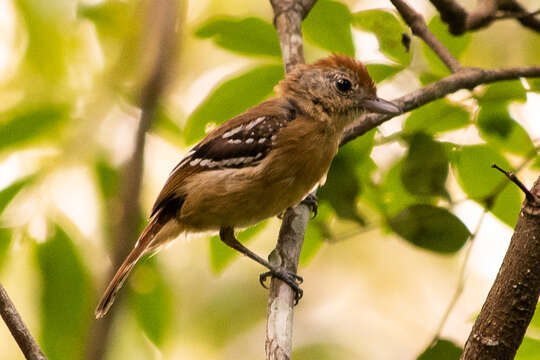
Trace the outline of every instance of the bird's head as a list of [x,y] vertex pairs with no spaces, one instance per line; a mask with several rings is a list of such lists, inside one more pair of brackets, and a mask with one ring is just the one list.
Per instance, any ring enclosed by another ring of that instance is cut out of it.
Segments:
[[374,112],[392,114],[398,114],[402,112],[395,104],[377,97],[375,84],[368,73],[366,67],[360,62],[348,56],[335,54],[308,65],[300,65],[294,68],[278,86],[278,90],[283,96],[299,102],[301,106],[312,109],[321,109],[331,115],[339,115],[356,114],[365,110]]

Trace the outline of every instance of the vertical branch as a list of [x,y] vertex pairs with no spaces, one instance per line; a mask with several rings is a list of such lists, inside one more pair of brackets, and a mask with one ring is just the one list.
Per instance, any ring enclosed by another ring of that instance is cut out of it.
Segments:
[[[537,304],[540,291],[540,176],[525,200],[521,209],[519,217],[510,245],[498,274],[466,343],[461,359],[512,359],[515,355],[533,315]],[[508,177],[517,184],[515,180],[507,173]]]
[[[119,196],[119,219],[115,221],[112,233],[115,241],[115,247],[113,257],[113,265],[109,279],[130,250],[136,238],[137,223],[139,215],[139,199],[143,170],[144,149],[146,132],[150,129],[160,97],[165,90],[176,47],[177,35],[175,29],[177,21],[178,5],[176,0],[157,0],[147,4],[146,32],[142,47],[149,56],[149,75],[140,92],[139,105],[141,109],[141,118],[137,129],[134,149],[131,157],[124,169],[121,179],[121,192]],[[116,305],[111,311],[107,317],[96,323],[91,333],[87,359],[98,360],[103,358],[107,348],[108,336],[114,318]]]
[[9,330],[19,346],[26,359],[31,360],[45,360],[47,359],[40,348],[23,321],[9,297],[3,286],[0,283],[0,313]]
[[[266,358],[270,360],[285,360],[291,358],[292,348],[292,332],[294,300],[295,296],[294,292],[287,284],[276,278],[272,278],[269,293],[267,312],[267,329],[265,346]],[[284,64],[286,72],[290,72],[295,65],[304,63],[303,44],[301,29],[302,21],[314,5],[316,0],[270,0],[274,13],[274,24],[278,31]],[[273,252],[279,260],[282,267],[288,271],[296,273],[300,254],[307,225],[310,215],[310,210],[308,206],[301,204],[296,207],[287,210],[284,216],[276,248]]]

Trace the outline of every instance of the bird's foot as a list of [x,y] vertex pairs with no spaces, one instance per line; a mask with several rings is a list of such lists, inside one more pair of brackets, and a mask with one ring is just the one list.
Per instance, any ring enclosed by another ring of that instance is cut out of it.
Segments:
[[317,216],[318,208],[318,198],[314,193],[310,193],[305,199],[301,201],[301,203],[309,207],[313,213],[313,217],[311,218],[315,218]]
[[261,284],[264,288],[268,289],[265,283],[268,277],[272,276],[277,278],[283,281],[291,287],[295,293],[294,304],[296,306],[303,295],[303,290],[298,286],[303,283],[303,278],[295,273],[286,271],[286,270],[279,268],[274,268],[269,271],[261,274],[259,278]]

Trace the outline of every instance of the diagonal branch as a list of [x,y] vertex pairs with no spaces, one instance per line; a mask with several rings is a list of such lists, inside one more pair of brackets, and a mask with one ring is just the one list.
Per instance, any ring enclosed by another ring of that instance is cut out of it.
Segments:
[[[530,67],[523,67],[487,70],[471,68],[466,68],[463,70],[445,77],[438,81],[403,96],[392,101],[397,105],[400,106],[404,113],[410,111],[461,89],[471,89],[479,85],[505,80],[516,79],[523,77],[540,77],[540,66],[534,66]],[[341,146],[379,125],[391,119],[392,115],[385,115],[368,113],[363,116],[346,130],[342,139]]]
[[441,41],[437,39],[433,33],[429,30],[421,14],[418,13],[403,0],[391,0],[391,1],[403,18],[412,30],[414,34],[424,40],[429,47],[435,52],[451,72],[458,72],[462,67],[458,61],[442,43]]
[[27,360],[45,360],[47,359],[24,323],[22,319],[4,288],[0,283],[0,314],[24,355]]

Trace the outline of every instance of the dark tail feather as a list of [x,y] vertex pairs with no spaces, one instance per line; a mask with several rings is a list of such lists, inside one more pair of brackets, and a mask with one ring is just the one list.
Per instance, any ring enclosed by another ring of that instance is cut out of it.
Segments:
[[133,250],[129,254],[119,268],[107,287],[95,311],[95,315],[97,319],[104,317],[107,314],[111,307],[119,290],[120,290],[128,276],[139,259],[148,252],[152,241],[163,225],[156,221],[156,216],[146,227],[141,234]]

